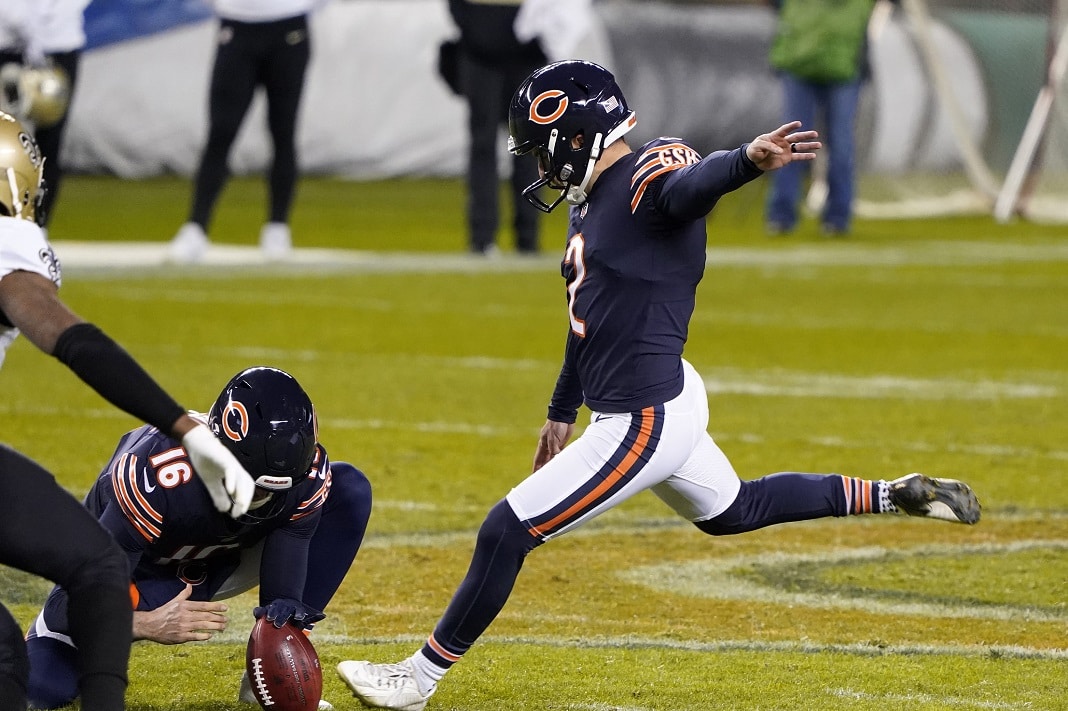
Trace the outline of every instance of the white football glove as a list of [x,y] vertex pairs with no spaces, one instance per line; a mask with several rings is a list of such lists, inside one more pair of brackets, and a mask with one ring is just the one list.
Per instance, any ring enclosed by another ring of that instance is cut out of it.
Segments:
[[196,472],[207,488],[217,509],[221,512],[227,512],[235,519],[247,512],[254,494],[255,484],[251,476],[233,455],[211,432],[205,425],[197,425],[185,434],[181,441]]

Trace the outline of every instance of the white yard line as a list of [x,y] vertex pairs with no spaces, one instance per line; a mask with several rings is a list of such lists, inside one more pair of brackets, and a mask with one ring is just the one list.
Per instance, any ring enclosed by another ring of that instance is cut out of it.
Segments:
[[52,243],[65,271],[84,273],[96,272],[112,276],[121,271],[123,276],[138,277],[138,270],[150,270],[155,276],[164,271],[171,276],[203,276],[214,273],[235,277],[235,270],[241,270],[241,275],[275,274],[319,272],[450,273],[504,272],[544,270],[559,262],[559,257],[544,255],[534,257],[509,255],[491,259],[462,252],[423,253],[395,253],[321,248],[296,248],[282,261],[268,260],[257,247],[222,244],[211,244],[202,262],[188,265],[179,265],[169,262],[168,243],[52,241]]
[[755,396],[884,399],[896,398],[938,400],[979,400],[1053,398],[1059,397],[1062,390],[1050,384],[1004,382],[985,380],[976,381],[946,378],[914,378],[886,375],[854,376],[829,373],[807,373],[778,370],[751,370],[721,368],[702,371],[706,390],[711,394],[742,394]]
[[[530,436],[532,443],[536,438],[539,425],[533,422],[528,426],[462,422],[447,420],[418,421],[381,419],[336,418],[324,417],[319,422],[333,428],[358,431],[389,431],[431,434],[455,434],[487,438]],[[1038,449],[1008,443],[986,442],[979,444],[915,441],[902,440],[893,443],[892,448],[918,452],[946,452],[987,457],[1026,458],[1048,459],[1058,462],[1068,461],[1068,450],[1050,449]],[[112,408],[87,408],[75,410],[51,406],[19,402],[0,402],[0,414],[42,417],[75,416],[86,419],[126,420],[129,416]],[[853,439],[836,435],[819,436],[800,437],[801,442],[817,447],[836,449],[887,449],[888,445],[883,441]],[[768,442],[769,438],[763,434],[747,432],[713,432],[713,437],[718,443],[741,442],[752,445]]]
[[[709,394],[739,394],[757,397],[811,397],[828,398],[956,400],[963,401],[984,400],[1060,398],[1068,388],[1068,376],[1059,372],[1044,372],[1040,375],[1050,382],[1003,381],[959,378],[918,378],[887,374],[851,375],[837,373],[792,371],[783,369],[751,369],[728,367],[706,367],[694,362]],[[545,372],[547,377],[554,378],[559,366],[559,361],[481,356],[461,357],[428,356],[421,354],[391,354],[377,357],[393,365],[402,362],[442,369],[513,372]],[[230,347],[210,350],[214,353],[264,359],[294,359],[313,363],[323,357],[316,351],[278,348]],[[373,355],[362,355],[363,362],[370,363],[377,358]]]
[[652,711],[652,707],[638,706],[622,706],[600,703],[580,703],[578,704],[569,704],[568,708],[580,711]]
[[[1013,645],[985,645],[857,644],[820,644],[801,640],[764,641],[747,639],[706,641],[684,640],[634,635],[613,636],[609,635],[589,635],[579,639],[574,636],[539,635],[535,636],[507,636],[488,634],[480,638],[481,643],[584,649],[661,649],[709,653],[725,652],[794,653],[810,654],[833,653],[864,657],[878,657],[892,655],[954,656],[959,657],[1040,660],[1068,660],[1068,649],[1035,648]],[[427,635],[409,634],[374,636],[322,632],[317,626],[314,640],[319,643],[354,644],[407,644],[422,645]],[[216,636],[213,641],[226,641]]]
[[[546,265],[558,262],[561,255],[548,252],[535,258],[504,255],[498,259],[487,259],[462,253],[397,253],[334,249],[296,248],[283,264],[266,260],[257,247],[220,244],[211,245],[203,263],[193,266],[176,266],[167,262],[168,242],[102,242],[55,240],[53,245],[65,269],[108,271],[153,268],[165,269],[176,274],[220,270],[231,272],[234,268],[265,267],[277,271],[318,269],[335,271],[426,272],[529,271],[545,269]],[[801,266],[847,267],[866,266],[965,266],[1012,263],[1068,261],[1068,244],[1055,242],[1027,245],[983,241],[979,242],[921,242],[898,246],[881,246],[868,244],[804,245],[782,249],[764,249],[737,247],[711,247],[707,253],[708,262],[715,267],[795,268]]]
[[[362,546],[369,549],[388,549],[408,547],[431,548],[445,548],[455,546],[470,547],[482,518],[488,510],[488,506],[463,506],[430,504],[419,502],[380,499],[375,501],[375,508],[427,513],[442,510],[451,513],[464,513],[472,516],[469,529],[435,532],[370,533]],[[678,516],[650,517],[637,518],[629,513],[613,510],[581,528],[568,534],[571,538],[617,537],[645,534],[654,531],[673,529],[688,529],[693,525]],[[1068,511],[1035,511],[996,514],[997,521],[1018,523],[1060,521],[1068,517]],[[727,559],[699,562],[694,565],[727,565]],[[1005,544],[1006,548],[1018,544],[1034,546],[1033,542],[1026,539]],[[1068,549],[1068,540],[1047,542]],[[746,563],[757,561],[758,556],[746,556]],[[861,559],[870,554],[870,549],[862,549]],[[643,570],[639,575],[643,580],[649,575]]]
[[848,689],[828,689],[828,693],[833,697],[855,700],[869,700],[911,704],[937,704],[942,707],[972,709],[989,709],[996,710],[1029,709],[1035,708],[1031,702],[1011,702],[989,701],[929,694],[896,694],[872,693]]

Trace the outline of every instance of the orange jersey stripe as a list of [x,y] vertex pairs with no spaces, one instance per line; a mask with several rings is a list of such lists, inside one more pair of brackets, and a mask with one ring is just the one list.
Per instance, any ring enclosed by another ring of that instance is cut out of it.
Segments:
[[[117,463],[112,472],[113,489],[115,492],[117,501],[130,522],[145,539],[151,541],[160,535],[161,531],[138,510],[127,488],[127,477],[131,474],[136,478],[136,456],[124,454]],[[136,489],[135,479],[133,485]]]
[[637,167],[631,179],[632,198],[631,203],[631,212],[635,212],[650,183],[661,175],[674,170],[685,167],[692,163],[680,161],[676,159],[666,160],[664,156],[668,154],[677,153],[694,156],[695,161],[699,159],[697,153],[691,148],[680,142],[659,145],[644,152],[636,162]]
[[136,456],[128,471],[128,478],[130,482],[130,490],[137,503],[141,504],[141,510],[150,522],[157,524],[161,526],[163,521],[163,516],[157,512],[147,500],[137,484],[136,478],[137,474],[136,461]]
[[667,166],[660,169],[650,175],[643,180],[640,186],[632,198],[631,205],[631,210],[633,214],[636,210],[648,186],[654,179],[667,172],[675,170],[685,166],[677,165],[675,166]]
[[[659,155],[665,151],[675,150],[692,151],[693,149],[680,142],[674,142],[676,143],[662,144],[648,150],[640,156],[636,163],[637,164],[655,157],[654,162],[660,162]],[[647,169],[649,166],[643,166],[642,170]],[[632,186],[634,181],[632,179]]]
[[144,520],[156,530],[162,525],[163,518],[148,502],[137,483],[138,464],[136,455],[129,455],[129,464],[125,467],[126,473],[125,477],[129,484],[128,491],[133,503],[140,504],[139,512]]
[[332,473],[328,470],[325,479],[320,487],[314,494],[299,505],[297,512],[292,515],[290,520],[294,521],[304,517],[312,513],[323,505],[328,497],[329,491],[332,484]]

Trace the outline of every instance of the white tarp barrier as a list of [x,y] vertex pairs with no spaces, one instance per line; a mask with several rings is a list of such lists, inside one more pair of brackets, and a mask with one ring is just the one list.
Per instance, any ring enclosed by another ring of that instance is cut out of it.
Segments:
[[[436,72],[437,51],[441,41],[456,34],[445,0],[353,0],[331,2],[312,18],[312,56],[298,131],[298,153],[305,173],[368,179],[408,175],[455,176],[463,174],[467,148],[466,107],[463,99],[451,94]],[[731,147],[777,125],[780,111],[779,84],[767,65],[767,51],[774,28],[774,13],[767,7],[691,6],[617,0],[595,3],[594,29],[580,45],[579,56],[603,63],[615,72],[639,121],[633,140],[644,141],[661,133],[684,136],[704,151]],[[131,179],[167,173],[193,174],[207,131],[207,95],[216,23],[210,20],[158,35],[103,47],[85,53],[66,139],[65,163],[73,171],[114,173]],[[901,70],[918,62],[903,31],[888,32],[873,55],[875,83],[861,116],[861,153],[890,165],[894,156],[914,147],[901,145],[901,136],[926,136],[922,151],[952,160],[956,151],[938,109],[921,73]],[[263,171],[270,156],[263,97],[257,96],[231,155],[231,169],[238,174]],[[953,70],[972,112],[973,129],[980,137],[986,129],[985,99],[977,69],[970,65]],[[907,114],[916,104],[930,107],[920,116]],[[974,64],[974,59],[961,52],[952,61]],[[508,169],[502,141],[502,169]]]
[[[312,52],[298,128],[298,154],[306,172],[364,178],[404,175],[459,175],[465,167],[467,138],[465,102],[447,89],[436,69],[438,45],[457,33],[444,0],[362,0],[330,3],[312,18]],[[169,172],[190,175],[195,169],[207,130],[207,98],[216,22],[212,19],[162,34],[103,47],[84,54],[65,144],[65,161],[71,170],[111,173],[135,179]],[[231,154],[231,169],[237,174],[263,170],[270,154],[263,96],[257,95]],[[605,43],[596,28],[581,46],[582,56],[604,62]]]

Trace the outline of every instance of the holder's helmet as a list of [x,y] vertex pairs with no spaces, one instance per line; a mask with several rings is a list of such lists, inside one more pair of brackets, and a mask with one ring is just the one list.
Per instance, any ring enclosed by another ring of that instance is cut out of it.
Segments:
[[44,195],[43,173],[44,159],[33,137],[20,121],[11,115],[0,111],[0,214],[41,223],[43,215],[39,208]]
[[254,479],[258,488],[277,492],[289,490],[304,480],[309,472],[315,456],[317,441],[317,420],[311,400],[292,375],[278,369],[266,367],[253,367],[240,372],[229,381],[210,409],[207,424],[217,438],[232,452]]
[[[605,148],[624,135],[636,125],[635,113],[628,108],[626,101],[612,74],[602,66],[588,61],[567,60],[550,64],[535,71],[518,88],[511,101],[509,113],[509,149],[514,155],[534,154],[539,162],[541,178],[523,191],[524,197],[537,208],[548,213],[565,199],[572,204],[580,204],[586,200],[586,191],[595,163]],[[545,186],[561,193],[550,205],[535,193]],[[576,148],[571,140],[582,135],[582,145]]]

